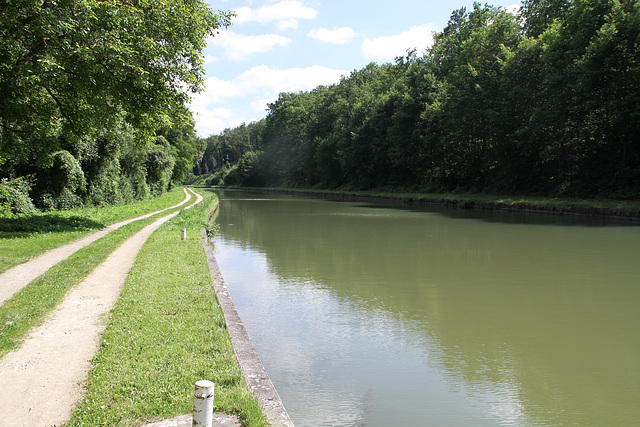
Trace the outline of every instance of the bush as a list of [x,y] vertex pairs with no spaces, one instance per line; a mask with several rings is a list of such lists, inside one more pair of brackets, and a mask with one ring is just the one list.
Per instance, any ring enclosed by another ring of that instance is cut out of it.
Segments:
[[168,190],[172,174],[172,171],[175,164],[175,157],[172,153],[170,145],[164,137],[160,136],[155,138],[154,144],[150,146],[147,152],[147,159],[145,165],[147,173],[147,183],[153,196],[157,196]]
[[45,210],[50,210],[59,209],[66,210],[83,206],[83,201],[82,196],[86,190],[87,184],[85,176],[80,162],[68,151],[61,150],[50,154],[51,165],[40,173],[38,177],[38,183],[37,194],[35,198],[41,208]]
[[67,210],[82,207],[84,204],[80,196],[77,195],[67,188],[63,188],[59,193],[54,196],[50,193],[43,194],[40,199],[40,205],[46,210]]
[[117,159],[109,164],[101,167],[89,186],[88,193],[89,202],[94,205],[98,206],[105,205],[116,205],[123,202],[123,198],[121,192],[120,180],[123,179],[120,175],[120,168]]
[[61,193],[64,188],[72,192],[83,191],[86,187],[86,181],[82,167],[77,159],[69,152],[65,150],[61,150],[52,154],[51,156],[53,163],[48,177],[53,180],[50,182],[57,186],[56,190]]
[[12,214],[32,214],[38,212],[29,195],[32,185],[29,178],[25,177],[21,177],[13,180],[4,179],[0,180],[0,216],[9,216]]

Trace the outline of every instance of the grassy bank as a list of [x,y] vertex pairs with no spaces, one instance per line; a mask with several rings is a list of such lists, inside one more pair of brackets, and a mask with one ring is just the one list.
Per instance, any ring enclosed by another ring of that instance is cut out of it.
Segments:
[[127,205],[115,206],[92,207],[65,211],[48,212],[32,215],[18,215],[0,218],[0,273],[15,265],[22,263],[50,249],[63,245],[91,232],[120,221],[149,213],[175,205],[181,202],[185,196],[182,188],[177,188],[157,198],[150,199]]
[[460,209],[467,209],[533,212],[549,214],[581,215],[599,217],[618,218],[640,220],[640,200],[585,199],[555,198],[532,196],[513,196],[478,193],[410,193],[379,191],[352,191],[282,188],[251,188],[229,187],[250,191],[304,195],[339,200],[355,200],[376,201],[427,206],[437,206]]
[[[166,223],[149,238],[138,256],[111,316],[109,324],[102,338],[99,354],[95,357],[87,385],[87,393],[69,424],[73,426],[89,425],[96,426],[135,426],[145,421],[190,413],[192,409],[194,383],[200,379],[208,379],[216,383],[215,400],[216,411],[238,414],[246,426],[260,426],[268,424],[257,402],[245,385],[214,291],[202,245],[200,231],[211,210],[216,206],[217,200],[211,192],[201,192],[205,198],[203,202]],[[180,240],[181,228],[187,228],[188,240]]]
[[[71,288],[79,283],[97,266],[126,239],[154,221],[154,217],[129,224],[106,235],[57,264],[23,288],[0,306],[0,356],[17,347],[32,327],[40,325],[48,313],[57,306]],[[30,249],[41,249],[44,245],[38,245],[39,237],[48,244],[54,241],[74,240],[65,234],[77,237],[78,231],[65,233],[61,231],[58,239],[50,239],[48,235],[33,234],[23,238],[14,237],[3,242],[17,248],[31,243]],[[181,189],[171,197],[164,200],[164,205],[158,205],[158,202],[145,204],[144,210],[141,206],[129,206],[122,209],[123,215],[136,216],[174,205],[175,195],[181,195],[179,201],[185,197]],[[114,208],[100,215],[112,223],[130,216],[117,217]],[[168,211],[158,215],[167,215]],[[25,248],[22,252],[29,252]]]

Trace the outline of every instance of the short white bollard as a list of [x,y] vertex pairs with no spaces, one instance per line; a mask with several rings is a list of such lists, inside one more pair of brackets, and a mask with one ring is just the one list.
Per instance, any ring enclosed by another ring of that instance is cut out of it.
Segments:
[[192,427],[212,427],[213,423],[214,388],[214,383],[206,380],[201,380],[195,383],[195,392],[193,416],[193,420]]
[[183,228],[182,231],[182,240],[186,240],[187,236],[186,231],[187,233],[186,228]]

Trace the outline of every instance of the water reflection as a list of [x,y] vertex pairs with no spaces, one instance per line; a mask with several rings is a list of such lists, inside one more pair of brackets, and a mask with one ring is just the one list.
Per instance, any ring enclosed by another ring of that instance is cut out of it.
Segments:
[[637,401],[640,396],[638,286],[640,235],[635,227],[596,227],[558,224],[564,219],[544,217],[529,221],[493,221],[477,217],[477,213],[455,211],[468,217],[452,219],[450,212],[331,202],[279,196],[245,199],[242,193],[223,194],[219,220],[222,228],[215,252],[238,308],[260,355],[296,425],[618,425],[635,423],[640,417]]

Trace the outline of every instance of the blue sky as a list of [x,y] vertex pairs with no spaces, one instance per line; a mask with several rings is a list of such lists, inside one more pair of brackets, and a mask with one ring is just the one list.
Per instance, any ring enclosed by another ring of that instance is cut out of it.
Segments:
[[[416,48],[420,54],[430,45],[433,31],[441,31],[448,21],[452,11],[461,7],[472,8],[473,0],[455,0],[448,2],[437,0],[398,0],[392,1],[366,0],[208,0],[213,10],[231,10],[237,13],[230,27],[209,40],[205,51],[206,86],[203,92],[195,96],[190,107],[194,114],[198,136],[204,137],[222,132],[226,128],[230,128],[266,117],[267,103],[275,101],[280,92],[308,91],[319,85],[337,83],[342,75],[346,76],[372,62],[391,62],[411,48]],[[521,4],[517,0],[495,0],[488,4],[515,9]]]

